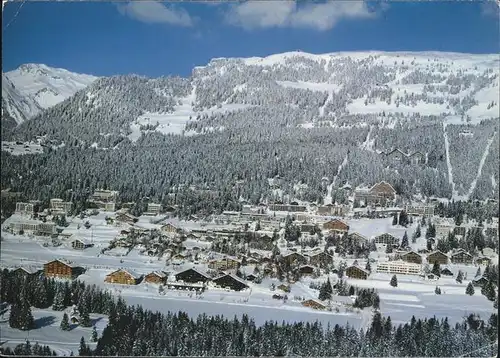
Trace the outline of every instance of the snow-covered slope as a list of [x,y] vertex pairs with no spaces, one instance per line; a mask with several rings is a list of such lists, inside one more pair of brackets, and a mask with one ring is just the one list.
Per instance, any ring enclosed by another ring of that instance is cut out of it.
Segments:
[[10,80],[5,74],[2,74],[2,119],[7,117],[13,119],[18,124],[31,117],[37,114],[41,109],[37,103],[29,96],[24,96]]
[[18,69],[2,74],[2,112],[6,111],[18,124],[37,115],[40,111],[51,107],[70,97],[78,91],[86,87],[97,79],[97,77],[90,75],[74,73],[64,69],[56,68],[52,68],[42,64],[26,64],[20,66]]

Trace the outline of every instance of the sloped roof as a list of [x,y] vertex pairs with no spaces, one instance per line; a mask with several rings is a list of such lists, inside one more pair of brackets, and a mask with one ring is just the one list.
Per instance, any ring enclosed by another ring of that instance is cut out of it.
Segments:
[[123,268],[112,272],[106,276],[109,276],[117,272],[124,272],[128,274],[133,278],[136,279],[138,279],[143,276],[142,275],[137,273],[134,271],[130,269],[123,269]]
[[228,276],[229,277],[236,281],[237,281],[243,284],[248,287],[248,285],[244,280],[233,274],[225,273],[224,274],[218,277],[213,280],[214,282],[219,280],[220,279]]

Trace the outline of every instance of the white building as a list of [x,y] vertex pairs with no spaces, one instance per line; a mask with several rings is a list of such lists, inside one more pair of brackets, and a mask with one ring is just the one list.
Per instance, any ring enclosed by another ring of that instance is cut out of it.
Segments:
[[50,200],[50,209],[53,215],[54,214],[68,214],[71,210],[72,206],[72,202],[65,202],[61,199],[57,198],[54,198]]
[[392,261],[382,262],[377,265],[377,272],[381,273],[400,274],[419,275],[421,272],[421,265],[412,263],[405,262],[400,260],[396,261]]
[[162,206],[161,204],[153,203],[148,203],[147,208],[147,212],[144,214],[149,215],[158,215],[162,210]]
[[34,213],[34,204],[32,203],[17,202],[16,204],[16,208],[15,212],[19,214],[32,216]]

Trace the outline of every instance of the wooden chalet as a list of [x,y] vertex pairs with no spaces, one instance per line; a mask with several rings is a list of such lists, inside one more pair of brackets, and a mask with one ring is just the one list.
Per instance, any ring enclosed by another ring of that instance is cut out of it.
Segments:
[[291,287],[289,285],[281,284],[277,287],[277,288],[282,291],[288,293],[291,291]]
[[411,251],[401,255],[401,259],[406,262],[418,264],[422,264],[422,256],[419,254],[413,251]]
[[461,250],[451,255],[450,259],[453,264],[472,264],[473,262],[473,256],[467,252],[463,250]]
[[119,269],[107,275],[106,276],[104,282],[109,283],[113,283],[129,285],[134,285],[138,284],[142,276],[130,270],[124,269]]
[[348,232],[349,228],[347,224],[342,221],[337,219],[333,219],[323,224],[323,229],[326,230],[341,234]]
[[71,243],[73,249],[82,250],[93,246],[93,244],[87,240],[79,238],[75,238]]
[[163,234],[171,236],[181,232],[181,229],[169,223],[167,223],[160,228],[160,230]]
[[479,277],[477,277],[472,280],[473,286],[479,287],[483,287],[488,283],[488,279],[483,276]]
[[364,236],[356,232],[354,232],[349,234],[348,233],[348,238],[353,242],[357,243],[359,245],[366,244],[368,241],[368,239]]
[[194,268],[191,268],[176,274],[175,277],[176,281],[180,282],[191,283],[200,283],[200,282],[204,283],[210,281],[211,279],[208,275],[199,271]]
[[249,287],[243,280],[238,277],[234,275],[229,274],[225,274],[217,278],[212,281],[215,286],[217,286],[221,288],[226,288],[230,289],[234,291],[240,291],[245,289]]
[[131,214],[126,212],[122,212],[116,214],[115,220],[119,222],[132,224],[138,221],[138,218]]
[[382,244],[395,246],[399,246],[399,239],[388,233],[384,233],[375,237],[375,244]]
[[72,263],[62,260],[57,259],[44,264],[44,273],[45,277],[52,277],[59,278],[74,279],[83,272],[83,269]]
[[487,257],[481,257],[476,259],[476,264],[479,265],[483,265],[487,266],[487,265],[491,264],[491,259]]
[[42,274],[43,270],[39,269],[40,268],[26,267],[19,267],[13,270],[12,270],[11,274],[20,277],[24,277],[24,278],[36,276]]
[[314,273],[315,269],[316,268],[310,265],[304,265],[299,267],[298,271],[300,275],[311,275]]
[[437,263],[441,265],[445,265],[448,264],[448,259],[449,259],[447,255],[439,251],[436,251],[427,255],[427,263],[431,265]]
[[333,257],[325,252],[323,251],[318,253],[314,254],[309,257],[309,262],[311,265],[320,266],[331,264],[333,261]]
[[302,305],[306,307],[309,307],[313,309],[319,310],[323,310],[327,309],[327,306],[322,303],[321,303],[316,300],[310,299],[302,302]]
[[148,283],[159,284],[165,283],[167,279],[167,273],[166,273],[162,271],[154,271],[148,274],[144,277],[144,281]]
[[381,198],[392,200],[394,200],[396,195],[396,190],[388,183],[384,181],[383,181],[376,184],[371,188],[370,189],[370,193],[375,195]]
[[304,264],[307,263],[307,260],[305,256],[296,252],[293,252],[283,256],[284,261],[288,263],[290,265],[294,263],[300,263]]
[[363,269],[358,266],[356,266],[352,265],[354,266],[349,266],[346,270],[346,276],[350,277],[348,278],[361,279],[365,280],[368,278],[369,274],[369,272],[364,269]]

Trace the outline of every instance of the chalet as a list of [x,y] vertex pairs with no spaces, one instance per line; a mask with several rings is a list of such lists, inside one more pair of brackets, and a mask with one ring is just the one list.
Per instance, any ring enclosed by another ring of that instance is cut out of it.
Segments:
[[323,224],[323,229],[330,231],[332,231],[339,234],[342,234],[349,231],[349,227],[347,224],[342,221],[337,219],[333,219]]
[[234,275],[228,274],[224,274],[224,275],[217,278],[212,281],[214,285],[223,288],[228,288],[235,291],[240,291],[248,288],[249,286],[241,279]]
[[44,271],[38,268],[28,267],[20,267],[14,270],[13,269],[12,274],[17,276],[20,277],[25,277],[23,278],[31,277],[39,275]]
[[321,252],[317,253],[310,256],[309,261],[310,265],[321,266],[331,264],[333,261],[333,257],[325,252]]
[[388,183],[383,181],[373,185],[370,189],[370,193],[377,196],[378,197],[390,200],[394,200],[396,195],[396,190]]
[[167,274],[165,272],[161,271],[153,271],[145,276],[144,281],[148,283],[160,284],[165,282],[167,278]]
[[388,233],[384,233],[375,237],[375,244],[382,244],[386,245],[399,246],[399,239]]
[[316,268],[310,265],[304,265],[299,267],[298,272],[301,275],[311,275],[314,273],[315,269]]
[[169,236],[176,235],[174,234],[180,233],[181,229],[169,223],[167,223],[160,228],[161,233],[162,233]]
[[322,303],[318,302],[317,300],[309,299],[310,300],[303,301],[302,304],[303,306],[318,310],[323,310],[327,309],[327,306]]
[[477,277],[472,280],[473,286],[479,287],[483,287],[488,283],[488,279],[487,279],[483,276],[479,277]]
[[208,275],[199,271],[194,268],[191,268],[176,274],[175,277],[176,281],[188,283],[197,283],[201,282],[204,283],[210,281],[211,279]]
[[78,276],[82,272],[81,268],[69,262],[57,259],[44,264],[44,277],[51,277],[72,279]]
[[297,203],[285,204],[278,204],[274,203],[269,205],[269,210],[272,211],[276,211],[297,212],[305,212],[307,209],[307,207],[303,205],[298,205]]
[[448,256],[445,254],[439,251],[436,251],[427,255],[427,263],[431,265],[437,263],[441,265],[445,265],[448,264]]
[[379,273],[402,274],[417,275],[421,273],[421,264],[410,263],[404,261],[398,260],[396,261],[392,261],[382,262],[377,265],[377,272]]
[[391,163],[398,164],[407,164],[409,161],[408,155],[400,150],[396,148],[386,153],[384,153],[386,157]]
[[457,252],[453,254],[452,254],[450,259],[453,264],[472,264],[473,262],[473,256],[467,252],[463,250],[461,250]]
[[454,275],[449,268],[443,268],[440,273],[442,274],[440,275],[448,276],[452,276]]
[[349,234],[348,233],[348,238],[353,242],[359,245],[362,245],[367,243],[368,241],[368,239],[364,236],[356,232],[354,232]]
[[358,279],[362,279],[366,280],[368,278],[369,274],[369,272],[364,269],[354,265],[347,268],[345,274],[350,278]]
[[241,262],[242,261],[227,257],[222,259],[209,261],[208,266],[208,268],[215,270],[222,270],[237,269],[241,264]]
[[422,256],[417,253],[413,251],[411,251],[401,255],[401,259],[404,261],[409,263],[422,264]]
[[73,249],[83,250],[87,248],[92,247],[93,245],[92,243],[85,239],[77,238],[75,238],[71,243]]
[[107,275],[106,276],[104,282],[109,283],[113,283],[129,285],[134,285],[138,284],[142,276],[130,270],[126,269],[119,269]]
[[307,261],[306,257],[296,252],[292,252],[287,255],[283,256],[283,259],[290,265],[294,263],[298,263],[305,264]]
[[121,212],[123,213],[118,213],[115,218],[116,221],[119,222],[132,224],[138,221],[138,218],[137,218],[129,213],[125,213]]
[[411,163],[412,164],[416,165],[420,165],[425,164],[426,160],[426,156],[422,153],[418,151],[413,153],[408,157]]
[[479,265],[484,265],[486,266],[490,264],[491,263],[491,259],[487,257],[481,257],[476,259],[476,264]]

